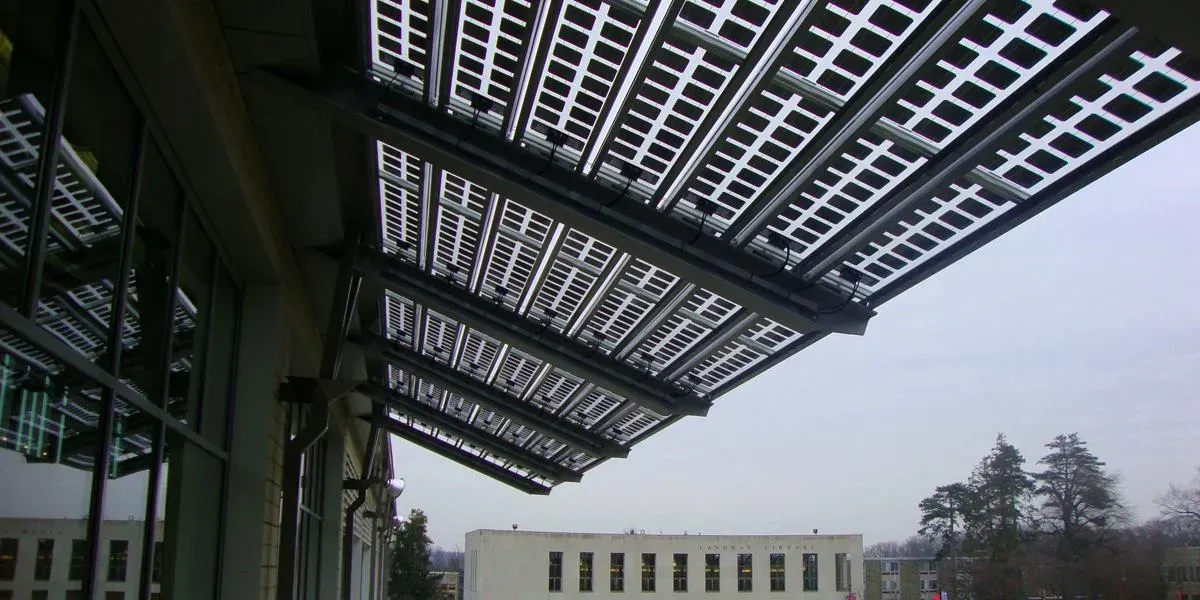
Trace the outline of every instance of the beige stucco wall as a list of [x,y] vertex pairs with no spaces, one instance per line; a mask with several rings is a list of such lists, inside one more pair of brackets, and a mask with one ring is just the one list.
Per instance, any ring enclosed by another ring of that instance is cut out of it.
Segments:
[[[649,600],[666,595],[672,598],[701,597],[708,599],[727,597],[743,600],[801,598],[808,600],[842,600],[850,592],[835,590],[835,553],[850,554],[853,590],[862,595],[862,535],[769,536],[643,535],[523,532],[482,530],[466,534],[465,600],[530,600],[536,598],[555,600],[621,598]],[[625,592],[609,592],[609,559],[612,552],[625,552]],[[818,592],[802,592],[802,557],[803,553],[816,553],[818,557]],[[673,592],[672,560],[675,553],[688,553],[688,592]],[[773,553],[785,554],[785,592],[770,592],[769,557]],[[641,592],[641,553],[656,553],[656,592]],[[752,553],[752,592],[738,592],[736,562],[738,553]],[[593,592],[579,592],[579,552],[594,552]],[[705,592],[705,554],[720,554],[720,593]],[[563,551],[562,592],[550,592],[547,587],[550,551]]]

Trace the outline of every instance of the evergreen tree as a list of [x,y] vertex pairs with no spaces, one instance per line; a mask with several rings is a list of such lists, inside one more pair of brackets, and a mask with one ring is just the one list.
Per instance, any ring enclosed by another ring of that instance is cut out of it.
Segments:
[[937,487],[935,493],[918,503],[922,514],[919,533],[938,544],[938,559],[959,554],[969,512],[975,501],[975,491],[964,483],[954,483]]
[[393,543],[388,583],[388,597],[392,600],[436,600],[438,577],[430,573],[430,553],[432,542],[427,533],[427,518],[421,510],[413,509],[406,520],[394,528]]
[[971,509],[968,513],[965,546],[968,551],[986,559],[974,582],[980,598],[1015,599],[1023,597],[1023,589],[1020,558],[1022,554],[1022,524],[1033,486],[1030,476],[1023,470],[1024,459],[1020,452],[1000,433],[992,450],[980,463],[971,477],[969,487],[973,491]]
[[962,543],[967,522],[977,501],[975,490],[963,483],[954,483],[937,487],[933,495],[922,500],[919,505],[922,515],[919,534],[939,545],[936,557],[949,567],[949,579],[948,588],[952,598],[962,598],[964,593],[969,587],[969,576],[962,562]]
[[1125,520],[1126,512],[1117,494],[1115,478],[1104,472],[1105,463],[1092,454],[1076,433],[1060,435],[1045,446],[1051,451],[1038,462],[1045,469],[1034,476],[1037,482],[1036,493],[1039,499],[1038,523],[1042,532],[1051,540],[1054,555],[1060,562],[1060,592],[1063,597],[1073,597],[1078,577],[1075,570],[1096,547],[1108,541],[1118,525]]

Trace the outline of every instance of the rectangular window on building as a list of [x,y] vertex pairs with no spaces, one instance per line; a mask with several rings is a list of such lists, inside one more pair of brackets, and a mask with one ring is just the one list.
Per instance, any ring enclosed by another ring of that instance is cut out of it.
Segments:
[[17,556],[19,548],[19,540],[15,538],[0,538],[0,581],[13,581],[15,577]]
[[610,553],[610,592],[624,592],[625,568],[625,553]]
[[920,561],[920,573],[935,573],[937,569],[936,561]]
[[30,598],[32,600],[49,600],[49,590],[38,590],[32,590]]
[[738,592],[752,592],[752,577],[753,571],[752,558],[752,554],[737,554],[737,565],[738,569],[737,576]]
[[848,579],[848,573],[849,565],[846,553],[835,553],[835,587],[836,591],[848,591],[849,582]]
[[563,557],[562,552],[551,551],[549,555],[548,580],[548,590],[552,592],[562,592]]
[[124,600],[126,594],[122,591],[107,591],[104,596],[105,600]]
[[126,580],[126,575],[128,559],[128,540],[110,540],[109,548],[108,569],[108,581],[122,582]]
[[580,560],[579,569],[579,591],[584,592],[593,592],[593,552],[580,552],[579,556]]
[[14,594],[13,590],[0,589],[0,600],[13,600]]
[[84,600],[83,591],[81,590],[66,590],[65,600]]
[[68,579],[71,581],[82,581],[85,576],[87,568],[87,558],[88,544],[86,540],[78,539],[73,539],[71,549]]
[[720,554],[705,554],[705,588],[707,592],[720,592]]
[[688,592],[688,555],[685,553],[677,553],[673,555],[673,591],[678,592]]
[[34,579],[38,581],[48,581],[51,577],[53,561],[54,539],[38,539],[37,546],[36,559],[34,573]]
[[882,564],[882,573],[887,574],[894,574],[899,573],[899,563],[894,561],[884,561]]
[[769,558],[770,591],[775,592],[781,592],[785,591],[785,556],[781,553],[772,553]]
[[806,553],[802,555],[803,573],[803,591],[818,591],[819,587],[818,572],[818,555],[814,553]]
[[643,553],[641,563],[641,590],[644,592],[656,592],[656,555],[653,553]]

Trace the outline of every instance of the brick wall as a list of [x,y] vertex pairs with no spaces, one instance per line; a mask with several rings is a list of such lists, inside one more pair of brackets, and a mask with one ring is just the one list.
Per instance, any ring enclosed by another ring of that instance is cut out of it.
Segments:
[[264,501],[264,523],[262,535],[262,577],[259,596],[261,600],[274,600],[277,586],[282,494],[282,469],[287,409],[286,405],[276,401],[267,435],[269,442],[269,468],[266,477],[266,491]]

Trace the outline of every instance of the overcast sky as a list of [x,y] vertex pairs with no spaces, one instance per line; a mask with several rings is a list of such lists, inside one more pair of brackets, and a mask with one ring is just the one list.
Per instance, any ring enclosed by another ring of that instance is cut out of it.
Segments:
[[633,527],[652,533],[804,533],[810,531],[864,533],[867,543],[906,537],[917,530],[917,503],[938,485],[965,479],[1001,431],[1024,453],[1031,469],[1055,434],[1077,432],[1122,480],[1123,496],[1141,518],[1154,515],[1153,498],[1172,482],[1185,483],[1200,465],[1200,169],[1200,128],[1194,126],[882,307],[864,337],[832,336],[719,399],[706,418],[688,418],[635,447],[626,460],[611,460],[587,473],[581,483],[559,485],[549,497],[529,496],[395,438],[396,472],[408,481],[399,509],[421,508],[429,515],[431,537],[444,548],[461,547],[466,531],[519,525],[523,529],[611,532]]

